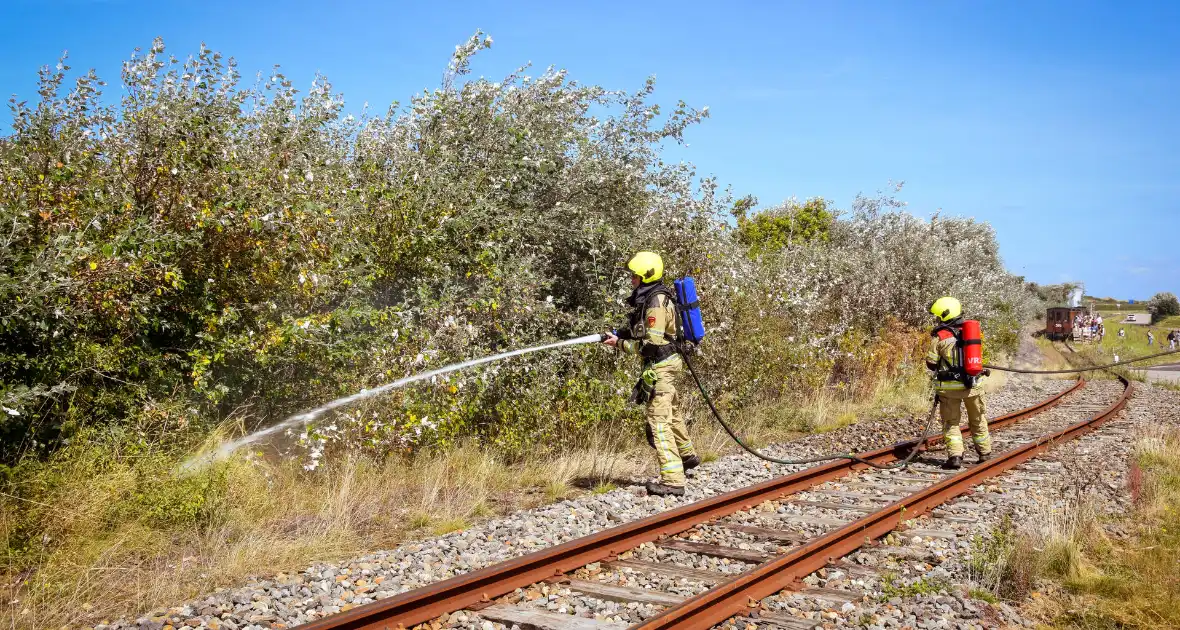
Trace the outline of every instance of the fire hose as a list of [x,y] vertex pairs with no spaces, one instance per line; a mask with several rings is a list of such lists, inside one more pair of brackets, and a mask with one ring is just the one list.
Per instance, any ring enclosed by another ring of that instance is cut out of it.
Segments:
[[1177,353],[1180,352],[1180,349],[1165,351],[1153,354],[1106,364],[1082,368],[1078,368],[1058,370],[1033,370],[983,364],[985,369],[989,369],[1013,373],[1030,374],[1041,374],[1045,375],[1075,373],[1108,369],[1112,367],[1139,362],[1150,359]]
[[[938,406],[937,395],[927,417],[923,432],[904,459],[890,464],[877,464],[852,454],[832,454],[789,460],[774,457],[761,452],[746,443],[724,419],[717,409],[696,370],[690,357],[691,349],[678,345],[682,357],[689,370],[691,376],[713,416],[733,440],[742,448],[753,456],[768,462],[785,465],[801,465],[841,459],[846,459],[878,469],[887,470],[908,467],[917,454],[925,450],[922,446],[931,435],[929,432],[933,423]],[[1140,362],[1146,360],[1179,352],[1180,350],[1171,350],[1154,354],[1092,367],[1061,370],[1032,370],[1002,366],[984,365],[985,369],[1025,374],[1057,374],[1076,373],[1106,369],[1121,365]]]
[[925,443],[934,420],[937,409],[937,399],[931,406],[922,434],[905,458],[891,464],[879,464],[867,460],[853,454],[832,454],[792,460],[782,459],[767,455],[748,445],[723,418],[717,409],[698,375],[687,351],[680,353],[692,377],[708,407],[717,421],[733,440],[746,451],[758,458],[773,463],[787,465],[802,465],[840,459],[846,459],[878,469],[887,470],[907,467],[923,448],[918,448]]

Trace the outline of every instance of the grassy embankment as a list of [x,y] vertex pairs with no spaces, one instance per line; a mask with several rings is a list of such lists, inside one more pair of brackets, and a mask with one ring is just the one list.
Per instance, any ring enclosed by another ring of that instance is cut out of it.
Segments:
[[1056,343],[1044,338],[1036,338],[1036,344],[1043,358],[1042,363],[1035,369],[1052,370],[1068,369],[1073,367],[1062,353],[1062,349]]
[[[609,491],[655,471],[650,449],[632,434],[602,432],[582,444],[568,445],[563,451],[510,462],[473,443],[413,458],[333,462],[311,475],[294,462],[275,462],[256,457],[239,457],[187,478],[175,474],[178,458],[158,453],[125,453],[108,444],[77,441],[33,479],[53,488],[48,500],[38,505],[17,504],[10,497],[0,507],[0,534],[10,558],[19,552],[26,560],[24,569],[4,571],[0,624],[16,628],[73,627],[137,615],[245,581],[249,576],[299,570],[314,562],[344,559],[409,540],[463,529],[490,517],[584,493]],[[754,445],[760,445],[812,432],[823,432],[880,414],[918,414],[925,408],[924,379],[915,371],[906,377],[880,381],[868,395],[853,400],[824,389],[814,394],[808,404],[790,408],[766,404],[736,421]],[[697,445],[707,461],[737,449],[711,419],[697,396],[684,398]],[[20,528],[30,526],[32,517],[43,533],[35,548],[13,549]]]
[[[1076,342],[1072,344],[1079,354],[1097,363],[1112,362],[1116,354],[1121,360],[1158,353],[1168,349],[1167,336],[1170,330],[1180,330],[1180,317],[1170,317],[1149,326],[1120,323],[1126,313],[1098,311],[1104,319],[1106,334],[1101,343]],[[1180,353],[1139,362],[1119,373],[1139,381],[1145,380],[1142,371],[1143,367],[1180,361]],[[1154,334],[1154,344],[1148,345],[1148,331]],[[1118,337],[1118,332],[1121,327],[1127,335],[1123,338]]]
[[1025,608],[1050,628],[1180,628],[1180,578],[1180,524],[1180,431],[1173,429],[1149,431],[1136,442],[1131,485],[1135,500],[1132,511],[1114,518],[1098,518],[1081,493],[1062,510],[1047,513],[1038,532],[1015,535],[999,533],[991,541],[1009,539],[1005,583],[1031,595]]
[[[1131,512],[1109,517],[1096,512],[1087,487],[1075,487],[1064,493],[1061,504],[1045,504],[1042,513],[1019,524],[1007,521],[989,536],[975,539],[971,567],[975,581],[985,588],[975,593],[986,600],[1000,598],[1022,603],[1028,613],[1049,628],[1180,628],[1180,572],[1176,571],[1180,563],[1180,429],[1152,427],[1139,436],[1134,449],[1129,487],[1134,499]],[[1148,353],[1145,330],[1116,344],[1104,343],[1101,350],[1081,344],[1082,357],[1068,357],[1047,341],[1038,341],[1046,356],[1045,369],[1056,369],[1103,356],[1099,352],[1117,349],[1124,357]]]

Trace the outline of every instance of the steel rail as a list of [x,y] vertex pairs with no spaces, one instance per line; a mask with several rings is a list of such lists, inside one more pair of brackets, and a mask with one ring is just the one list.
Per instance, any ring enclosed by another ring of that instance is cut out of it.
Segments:
[[734,616],[756,610],[762,599],[800,584],[804,577],[897,528],[903,520],[912,518],[970,490],[973,485],[1011,469],[1058,442],[1071,440],[1094,430],[1124,407],[1133,391],[1131,382],[1120,376],[1125,388],[1121,396],[1107,408],[1091,418],[1028,442],[904,498],[788,553],[768,561],[759,566],[634,626],[629,630],[706,630]]
[[[754,485],[738,489],[519,557],[325,617],[301,626],[305,630],[366,630],[408,628],[451,612],[485,603],[520,588],[611,557],[649,542],[684,531],[702,523],[784,496],[789,495],[869,467],[849,460],[836,460]],[[1004,415],[989,422],[989,426],[997,429],[1042,412],[1058,404],[1063,397],[1084,387],[1085,381],[1080,379],[1073,387],[1024,409]],[[916,437],[891,446],[860,454],[863,459],[882,465],[903,458],[923,440]],[[926,446],[939,443],[941,436],[926,437]]]

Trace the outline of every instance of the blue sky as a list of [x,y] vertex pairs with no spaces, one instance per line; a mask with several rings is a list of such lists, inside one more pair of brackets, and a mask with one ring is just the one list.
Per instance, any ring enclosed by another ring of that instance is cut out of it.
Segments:
[[654,73],[660,102],[710,106],[711,118],[688,134],[689,146],[675,154],[768,206],[792,195],[829,197],[845,208],[858,192],[872,193],[899,179],[911,212],[969,215],[994,224],[1008,268],[1039,282],[1084,280],[1090,293],[1142,299],[1159,290],[1180,290],[1180,2],[760,2],[597,3],[592,9],[568,3],[221,2],[180,3],[109,0],[5,0],[0,6],[0,94],[34,98],[36,69],[68,49],[75,69],[94,67],[108,82],[117,82],[121,60],[159,34],[177,57],[194,53],[201,41],[236,59],[247,76],[279,63],[298,86],[308,86],[317,71],[325,73],[353,107],[368,102],[381,107],[437,85],[453,47],[479,28],[493,36],[496,44],[477,58],[474,73],[498,78],[524,62],[567,68],[575,80],[632,90]]

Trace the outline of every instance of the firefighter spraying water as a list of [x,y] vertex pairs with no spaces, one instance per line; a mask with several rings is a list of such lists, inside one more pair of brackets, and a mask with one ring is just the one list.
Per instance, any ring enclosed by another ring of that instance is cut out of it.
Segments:
[[626,328],[606,335],[603,344],[643,358],[643,371],[633,390],[631,402],[646,405],[646,430],[649,443],[655,449],[660,473],[660,481],[647,483],[648,494],[681,496],[685,493],[686,471],[700,464],[677,401],[676,376],[683,372],[685,342],[698,343],[704,335],[694,283],[691,278],[675,281],[675,294],[663,282],[664,266],[661,257],[653,252],[646,251],[637,253],[628,263],[633,291],[627,302],[632,309]]

